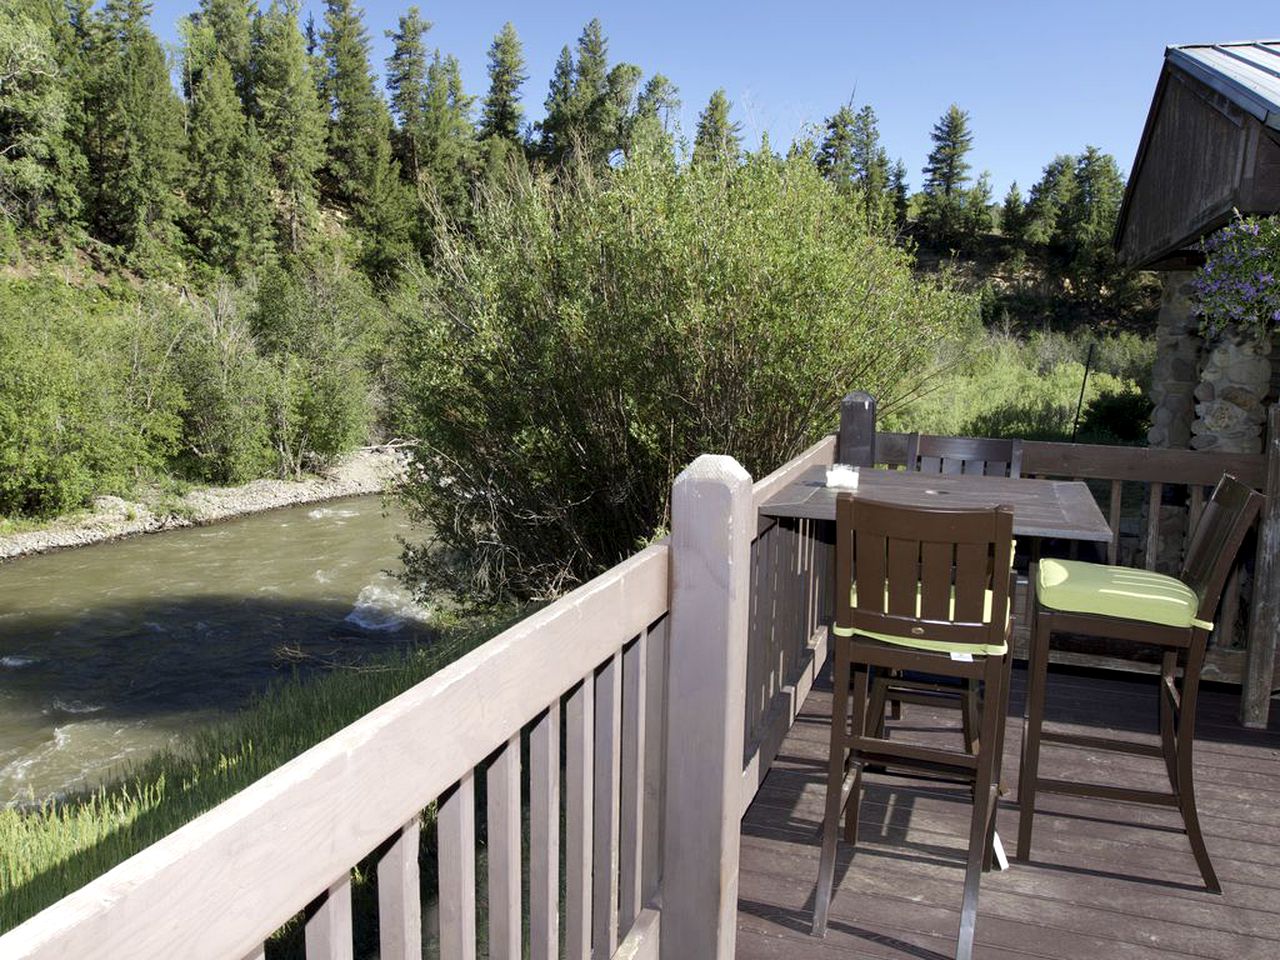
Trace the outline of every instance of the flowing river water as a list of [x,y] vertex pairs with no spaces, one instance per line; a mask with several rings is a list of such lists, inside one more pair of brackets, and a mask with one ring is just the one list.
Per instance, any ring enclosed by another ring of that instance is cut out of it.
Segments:
[[397,535],[409,532],[406,519],[374,496],[288,508],[226,522],[0,563],[0,803],[28,802],[97,782],[245,704],[253,695],[303,665],[329,661],[351,662],[363,655],[430,639],[422,614],[391,574],[399,568]]

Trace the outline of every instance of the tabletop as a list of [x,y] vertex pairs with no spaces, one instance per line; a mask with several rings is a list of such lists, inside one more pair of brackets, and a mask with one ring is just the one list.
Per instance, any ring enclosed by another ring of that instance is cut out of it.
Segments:
[[[1110,542],[1113,533],[1085,483],[1078,481],[1041,480],[970,475],[943,475],[863,468],[859,469],[859,487],[851,492],[856,496],[904,506],[943,506],[959,508],[993,507],[1004,504],[1013,508],[1013,535],[1024,537],[1048,537],[1095,542]],[[834,520],[836,495],[846,490],[827,486],[825,465],[808,469],[762,505],[759,512],[768,516]]]

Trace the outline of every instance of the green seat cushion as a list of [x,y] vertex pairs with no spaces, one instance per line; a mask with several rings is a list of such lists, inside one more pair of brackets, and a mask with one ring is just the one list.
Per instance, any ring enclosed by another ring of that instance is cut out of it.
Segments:
[[1196,619],[1200,599],[1193,590],[1176,578],[1148,570],[1104,565],[1079,561],[1045,559],[1040,562],[1037,581],[1037,598],[1042,605],[1051,609],[1066,612],[1091,614],[1181,628],[1196,626],[1211,630],[1214,624]]
[[[944,653],[967,653],[975,655],[1003,655],[1007,650],[1007,643],[1003,642],[997,645],[961,643],[933,640],[926,637],[901,636],[834,626],[831,631],[837,636],[845,637],[860,636],[883,642],[925,651]],[[983,622],[991,623],[992,615],[993,594],[991,590],[985,590]],[[857,608],[857,589],[855,584],[851,589],[851,605]],[[1005,613],[1005,635],[1007,635],[1010,609],[1007,601]],[[917,617],[920,612],[919,586],[917,588]],[[953,592],[950,615],[954,617],[954,590]]]

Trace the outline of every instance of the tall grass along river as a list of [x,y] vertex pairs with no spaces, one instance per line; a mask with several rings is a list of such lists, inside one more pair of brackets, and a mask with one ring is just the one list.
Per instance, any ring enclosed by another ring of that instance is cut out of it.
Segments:
[[24,804],[97,783],[236,709],[279,677],[320,664],[355,664],[365,655],[428,639],[425,617],[393,579],[400,549],[395,536],[407,530],[406,520],[371,496],[274,511],[219,524],[0,563],[0,803]]

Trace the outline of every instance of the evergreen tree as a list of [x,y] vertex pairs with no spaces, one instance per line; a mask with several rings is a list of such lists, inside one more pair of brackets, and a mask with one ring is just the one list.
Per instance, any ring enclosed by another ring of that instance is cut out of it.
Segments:
[[550,163],[558,163],[568,151],[572,134],[571,101],[573,90],[574,63],[571,49],[566,45],[562,49],[556,63],[550,83],[547,97],[544,103],[545,117],[539,124],[540,138],[539,151]]
[[1115,287],[1120,274],[1111,242],[1124,192],[1124,183],[1114,158],[1092,146],[1088,146],[1075,160],[1075,191],[1061,209],[1059,233],[1063,238],[1069,274],[1087,296],[1100,296],[1106,286]]
[[431,24],[422,18],[417,6],[411,6],[406,14],[400,17],[397,31],[386,31],[394,45],[393,52],[387,63],[387,85],[391,95],[391,109],[398,126],[393,135],[395,157],[410,183],[416,185],[421,179],[425,135],[427,62],[423,39]]
[[570,123],[574,145],[582,149],[590,160],[595,161],[608,152],[608,142],[613,139],[616,123],[608,93],[607,43],[600,20],[594,17],[584,28],[577,42],[574,80],[569,102]]
[[890,185],[889,189],[893,210],[895,223],[900,229],[907,221],[909,206],[909,190],[906,175],[906,167],[900,157],[892,166],[890,172]]
[[855,114],[847,104],[828,119],[824,138],[819,148],[816,162],[823,175],[845,193],[857,193],[869,223],[881,223],[889,212],[892,202],[889,187],[890,170],[887,154],[880,143],[876,116],[873,108],[867,104]]
[[186,193],[190,211],[188,231],[193,245],[211,267],[230,273],[242,273],[270,257],[269,165],[256,126],[243,115],[230,64],[220,54],[202,69],[191,104],[189,122],[188,159],[190,176]]
[[935,125],[931,134],[933,146],[924,168],[924,206],[923,213],[926,231],[930,241],[938,245],[955,244],[962,234],[965,203],[965,185],[968,181],[969,164],[965,158],[972,146],[973,137],[969,129],[969,114],[953,104]]
[[1069,155],[1058,155],[1045,167],[1040,180],[1032,188],[1028,205],[1026,236],[1028,242],[1042,246],[1050,246],[1060,249],[1067,245],[1061,229],[1061,212],[1071,204],[1076,190],[1075,175],[1075,159]]
[[200,58],[201,63],[220,55],[229,65],[238,94],[244,104],[250,103],[252,83],[252,13],[256,4],[251,0],[201,0],[199,10],[194,19],[200,28],[207,32],[209,47]]
[[698,119],[693,156],[693,163],[730,161],[736,162],[741,152],[740,139],[741,125],[730,120],[731,104],[723,88],[715,91]]
[[498,138],[515,143],[519,139],[523,113],[518,91],[527,78],[521,43],[512,23],[507,22],[493,41],[489,51],[488,71],[490,86],[482,106],[479,130],[480,140]]
[[597,134],[600,138],[596,150],[598,160],[606,163],[615,150],[629,152],[635,116],[636,93],[642,74],[641,68],[633,64],[621,63],[614,66],[607,75],[605,97],[598,114],[601,128]]
[[984,170],[972,188],[962,194],[963,211],[959,239],[962,246],[971,250],[980,238],[992,229],[992,207],[993,197],[990,173]]
[[89,49],[84,103],[85,125],[86,180],[82,190],[91,231],[98,239],[126,250],[137,264],[155,266],[174,242],[174,222],[179,211],[184,147],[183,107],[171,84],[164,52],[147,22],[151,6],[143,0],[108,0],[100,14],[91,18],[88,30]]
[[298,22],[298,0],[273,0],[268,10],[256,19],[254,43],[255,84],[254,91],[258,129],[277,190],[277,238],[281,248],[295,254],[301,251],[316,222],[318,194],[317,176],[325,157],[325,119],[311,70],[312,59],[308,55]]
[[1015,247],[1021,247],[1025,239],[1027,223],[1027,213],[1026,206],[1017,182],[1013,181],[1010,186],[1003,200],[1000,217],[1001,234]]
[[369,62],[370,43],[360,10],[353,0],[326,0],[325,25],[321,38],[326,68],[322,87],[329,111],[328,148],[324,187],[330,200],[358,214],[360,205],[368,200],[373,182],[381,179],[383,172],[377,166],[384,154],[382,144],[390,140],[390,118],[386,105],[379,96]]
[[476,158],[474,131],[470,118],[473,99],[463,92],[459,62],[452,56],[444,56],[437,50],[428,69],[425,94],[423,157],[424,177],[431,185],[443,209],[453,217],[460,218],[465,212],[469,199],[469,189]]

